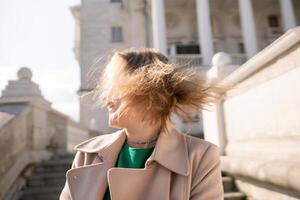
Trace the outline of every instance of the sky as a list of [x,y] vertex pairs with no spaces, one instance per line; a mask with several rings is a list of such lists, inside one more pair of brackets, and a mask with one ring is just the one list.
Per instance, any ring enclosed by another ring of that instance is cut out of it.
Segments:
[[73,52],[75,28],[75,22],[69,7],[80,3],[81,0],[0,0],[0,92],[2,93],[9,80],[17,80],[17,72],[20,68],[25,66],[31,69],[33,74],[32,80],[39,85],[43,96],[52,103],[53,108],[69,116],[76,121],[79,119],[79,102],[76,92],[79,88],[80,84],[80,69]]

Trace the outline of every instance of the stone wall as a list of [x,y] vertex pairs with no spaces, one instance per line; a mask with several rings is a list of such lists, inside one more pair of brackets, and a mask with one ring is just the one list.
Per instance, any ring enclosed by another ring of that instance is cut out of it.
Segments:
[[[9,199],[9,195],[16,193],[25,182],[20,180],[19,176],[30,164],[40,162],[48,159],[55,154],[74,153],[73,146],[91,137],[89,130],[67,116],[54,109],[44,108],[33,103],[27,103],[16,103],[0,104],[0,114],[12,116],[1,125],[0,126],[0,150],[1,154],[0,165],[0,199]],[[16,113],[11,112],[15,107],[22,105],[23,109]]]
[[224,126],[224,130],[226,138],[225,154],[222,158],[222,166],[223,170],[234,175],[239,189],[248,195],[248,199],[300,199],[300,125],[299,121],[300,117],[300,95],[299,91],[300,79],[300,28],[296,28],[289,31],[269,46],[225,78],[222,82],[228,85],[234,85],[235,89],[228,92],[226,100],[222,103]]
[[28,106],[19,114],[14,116],[13,118],[1,127],[0,132],[0,150],[1,154],[0,165],[0,199],[2,199],[10,187],[14,182],[17,178],[23,169],[30,163],[36,161],[40,159],[38,155],[46,158],[50,155],[45,152],[40,152],[40,154],[31,154],[31,149],[32,151],[34,145],[33,140],[34,137],[33,132],[34,127],[33,124],[33,111],[32,107]]

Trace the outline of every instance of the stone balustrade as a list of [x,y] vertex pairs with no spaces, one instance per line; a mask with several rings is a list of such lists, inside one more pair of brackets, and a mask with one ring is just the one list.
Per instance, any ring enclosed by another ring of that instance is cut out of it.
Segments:
[[[299,91],[300,79],[300,27],[291,29],[282,36],[245,63],[220,79],[216,79],[220,83],[229,86],[234,86],[234,89],[227,92],[225,100],[216,107],[211,114],[204,113],[205,138],[218,144],[223,149],[222,162],[222,170],[235,176],[237,185],[241,191],[248,195],[248,199],[300,199],[300,125],[299,121],[300,117],[300,95]],[[206,128],[209,126],[215,128]]]

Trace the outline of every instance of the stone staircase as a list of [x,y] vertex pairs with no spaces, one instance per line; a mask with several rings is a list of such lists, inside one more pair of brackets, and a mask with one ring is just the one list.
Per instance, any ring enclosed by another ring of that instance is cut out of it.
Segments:
[[[67,170],[71,167],[72,160],[74,155],[70,154],[52,158],[51,160],[45,161],[39,164],[34,166],[33,171],[29,177],[27,178],[25,186],[21,189],[21,198],[18,200],[58,200],[61,191],[64,185],[65,181],[65,174]],[[225,192],[225,200],[246,200],[246,196],[242,193],[237,190],[234,184],[232,177],[228,175],[224,172],[222,172],[224,190]]]
[[71,168],[71,164],[74,157],[74,154],[65,154],[67,155],[62,155],[40,163],[34,166],[33,173],[27,178],[26,182],[25,187],[22,188],[20,200],[58,200],[61,192],[63,188],[65,181],[65,174],[67,170]]
[[234,183],[233,178],[226,173],[222,171],[222,178],[224,190],[224,200],[247,200],[246,195],[238,191]]

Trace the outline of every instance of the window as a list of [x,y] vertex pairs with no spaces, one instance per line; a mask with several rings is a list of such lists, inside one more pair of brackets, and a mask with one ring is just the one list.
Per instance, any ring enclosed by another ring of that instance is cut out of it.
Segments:
[[241,42],[239,42],[238,45],[238,52],[241,53],[245,53],[244,44]]
[[195,44],[177,44],[176,46],[176,50],[177,54],[200,54],[200,52],[199,45]]
[[111,3],[122,3],[122,0],[110,0]]
[[269,15],[268,18],[268,26],[271,27],[279,27],[279,21],[278,16],[274,15]]
[[123,40],[123,34],[122,27],[116,26],[114,27],[112,27],[111,30],[111,42],[122,42]]

